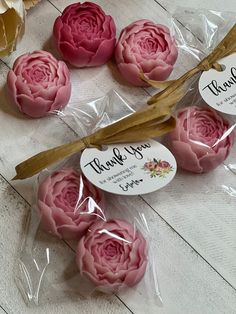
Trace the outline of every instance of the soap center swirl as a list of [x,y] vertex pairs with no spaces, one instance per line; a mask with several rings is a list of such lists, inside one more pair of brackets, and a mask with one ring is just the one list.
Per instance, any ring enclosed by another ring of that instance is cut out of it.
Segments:
[[108,262],[109,263],[115,262],[115,261],[119,260],[122,255],[124,254],[124,248],[122,244],[117,241],[113,239],[110,239],[102,243],[98,249],[100,255],[103,259],[103,260]]
[[34,65],[25,69],[22,74],[23,77],[28,83],[33,84],[31,83],[39,84],[43,82],[51,82],[52,80],[53,73],[52,72],[47,64],[40,64],[38,65]]
[[154,57],[158,53],[166,51],[168,45],[163,35],[164,34],[156,34],[153,29],[153,34],[151,30],[150,29],[150,33],[146,31],[143,35],[138,34],[134,40],[135,44],[133,49],[134,51],[138,48],[139,53],[144,56],[150,56]]

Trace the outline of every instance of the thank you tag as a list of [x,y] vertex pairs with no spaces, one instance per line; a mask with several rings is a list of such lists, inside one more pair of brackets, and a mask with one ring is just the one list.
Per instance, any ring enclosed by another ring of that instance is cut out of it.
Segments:
[[174,157],[166,147],[159,143],[153,140],[143,141],[145,142],[113,145],[109,145],[106,150],[102,151],[94,148],[85,149],[82,154],[80,164],[82,172],[88,179],[92,183],[103,190],[116,194],[127,195],[136,195],[149,193],[159,189],[165,186],[174,178],[176,171],[176,162]]
[[215,109],[224,113],[232,115],[236,115],[236,54],[233,54],[220,60],[218,63],[222,65],[224,70],[220,72],[214,69],[210,69],[209,71],[204,71],[201,76],[199,82],[199,90],[202,97],[206,103]]

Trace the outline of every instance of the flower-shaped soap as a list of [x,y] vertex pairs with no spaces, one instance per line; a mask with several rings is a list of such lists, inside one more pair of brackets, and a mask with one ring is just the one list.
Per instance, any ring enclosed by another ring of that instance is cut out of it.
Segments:
[[65,8],[61,16],[56,19],[53,30],[53,33],[56,45],[59,51],[65,60],[77,67],[85,67],[102,65],[108,61],[112,56],[116,41],[116,27],[113,18],[105,13],[97,4],[89,2],[82,3],[78,3],[72,4]]
[[60,109],[66,106],[70,98],[71,92],[70,74],[65,62],[56,60],[49,52],[43,51],[33,51],[35,52],[25,54],[17,58],[13,66],[12,70],[9,71],[7,79],[7,85],[9,94],[14,104],[16,104],[19,110],[29,116],[35,118],[44,117],[48,112]]
[[132,287],[138,283],[143,277],[145,273],[148,259],[147,256],[147,243],[142,234],[132,225],[125,220],[117,220],[103,221],[99,221],[92,225],[85,236],[83,236],[79,242],[77,249],[77,264],[80,270],[80,274],[86,277],[95,285],[96,289],[108,293],[115,292],[126,287]]
[[192,107],[187,107],[177,113],[177,118],[176,127],[172,132],[167,135],[168,144],[177,161],[178,166],[186,170],[197,173],[207,172],[213,170],[223,162],[227,157],[234,142],[234,136],[233,129],[227,120],[226,120],[213,109],[191,106]]
[[64,239],[78,239],[86,232],[90,225],[99,219],[105,219],[104,212],[104,196],[102,192],[91,184],[88,180],[77,171],[71,168],[67,168],[56,171],[51,174],[39,185],[38,192],[38,207],[44,229],[50,233]]
[[132,23],[123,29],[117,44],[115,51],[115,56],[117,65],[123,77],[133,85],[142,86],[148,85],[140,79],[140,72],[143,72],[148,79],[157,80],[164,80],[168,78],[172,71],[178,55],[178,53],[175,41],[171,36],[169,30],[166,26],[144,19]]

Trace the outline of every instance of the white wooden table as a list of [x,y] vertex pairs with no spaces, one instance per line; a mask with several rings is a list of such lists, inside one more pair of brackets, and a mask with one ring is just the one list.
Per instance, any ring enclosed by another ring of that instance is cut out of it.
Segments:
[[[53,314],[66,313],[104,313],[190,314],[236,314],[236,198],[229,196],[219,188],[214,195],[207,181],[213,179],[215,174],[201,177],[201,181],[193,183],[192,176],[177,175],[176,182],[157,192],[137,199],[137,204],[145,212],[152,231],[156,238],[156,250],[158,250],[158,258],[156,262],[164,307],[147,306],[141,294],[135,301],[127,298],[119,299],[114,296],[98,296],[92,300],[76,299],[54,304],[50,301],[46,304],[32,309],[26,306],[14,282],[14,264],[18,253],[25,220],[32,200],[32,181],[12,182],[11,179],[14,175],[14,166],[26,158],[42,150],[60,143],[60,136],[67,137],[66,133],[61,134],[57,119],[46,118],[39,120],[26,119],[10,106],[5,95],[4,87],[7,74],[17,56],[24,52],[42,48],[51,50],[50,38],[54,20],[65,7],[73,1],[69,0],[43,0],[38,6],[28,12],[25,35],[16,52],[10,57],[0,61],[0,124],[1,128],[0,151],[0,293],[0,313],[12,313],[16,314],[41,313]],[[174,5],[182,5],[195,8],[205,7],[216,10],[236,11],[236,0],[213,0],[209,1],[199,0],[99,0],[95,2],[103,7],[105,11],[115,18],[119,33],[121,29],[132,21],[142,18],[147,18],[163,24],[168,13],[174,10]],[[73,91],[71,101],[75,103],[80,100],[103,95],[113,87],[133,103],[147,101],[148,95],[146,90],[129,86],[122,80],[114,66],[110,63],[101,67],[92,69],[72,70]],[[185,184],[193,185],[192,193],[186,195]],[[236,182],[234,174],[232,184]],[[222,169],[217,169],[219,176]]]

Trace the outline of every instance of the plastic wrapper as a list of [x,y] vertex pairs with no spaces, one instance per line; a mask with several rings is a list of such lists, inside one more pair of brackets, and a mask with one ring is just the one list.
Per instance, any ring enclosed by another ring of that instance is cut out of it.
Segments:
[[176,128],[165,137],[166,144],[170,149],[176,158],[179,168],[198,174],[207,173],[217,169],[220,166],[225,166],[226,173],[229,171],[235,172],[235,147],[234,143],[235,139],[235,132],[236,122],[234,117],[217,111],[213,108],[212,108],[203,101],[196,88],[194,91],[188,93],[178,105],[175,115],[177,121]]
[[[224,169],[225,184],[222,184],[223,189],[231,194],[234,189],[232,185],[233,173],[235,173],[236,164],[235,157],[235,146],[234,142],[235,136],[236,116],[219,112],[213,108],[203,100],[199,90],[198,84],[199,76],[191,80],[193,81],[187,83],[186,95],[182,99],[175,108],[175,115],[177,119],[177,126],[175,130],[166,136],[166,143],[174,154],[178,162],[179,168],[197,173],[208,173],[215,169],[215,173],[221,170],[216,167]],[[178,45],[187,51],[189,51],[189,44],[193,48],[192,53],[199,57],[199,61],[208,55],[222,39],[234,24],[235,19],[232,13],[201,10],[194,11],[190,9],[178,9],[173,16],[173,28],[174,34],[180,34],[183,36],[177,36]],[[211,182],[217,186],[218,180]],[[222,183],[220,179],[221,175],[219,175],[219,183]],[[229,187],[227,184],[227,178],[229,181]]]
[[235,15],[231,12],[219,12],[211,10],[199,9],[198,10],[189,8],[178,7],[170,18],[171,20],[171,25],[170,27],[172,35],[176,41],[178,49],[178,58],[174,70],[169,79],[176,79],[195,66],[212,51],[223,38],[235,23]]
[[[114,293],[119,295],[128,289],[131,298],[141,290],[147,294],[147,300],[153,303],[162,304],[157,279],[156,265],[157,255],[152,248],[152,237],[144,214],[141,209],[137,210],[132,198],[117,196],[103,192],[89,182],[81,173],[79,167],[80,154],[66,160],[50,169],[46,169],[40,173],[37,179],[35,191],[35,200],[29,218],[25,240],[23,241],[21,254],[17,262],[16,275],[16,282],[28,304],[43,304],[50,292],[50,299],[54,302],[71,296],[87,297],[98,291],[109,294]],[[72,128],[72,139],[75,131],[78,136],[82,136],[91,131],[113,122],[134,111],[116,91],[112,91],[105,96],[79,105],[75,108],[68,108],[66,112],[60,114],[61,119]]]

